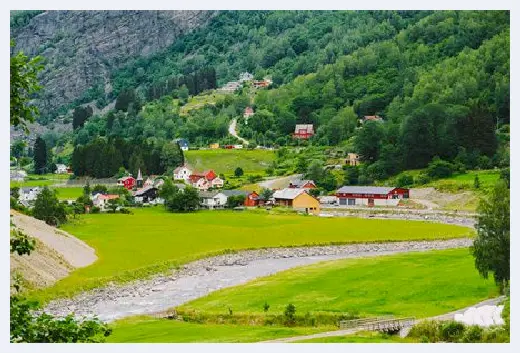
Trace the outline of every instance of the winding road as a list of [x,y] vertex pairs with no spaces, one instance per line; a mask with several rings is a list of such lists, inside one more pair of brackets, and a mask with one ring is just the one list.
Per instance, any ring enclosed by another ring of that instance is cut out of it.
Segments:
[[238,135],[236,131],[237,120],[235,117],[231,122],[228,129],[229,134],[233,136],[242,142],[243,144],[247,145],[250,143],[247,140],[239,136]]

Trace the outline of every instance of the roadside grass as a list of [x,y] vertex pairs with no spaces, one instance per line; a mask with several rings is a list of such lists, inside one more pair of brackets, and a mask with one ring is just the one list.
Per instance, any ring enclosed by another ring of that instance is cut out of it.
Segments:
[[142,316],[119,320],[112,324],[113,332],[107,339],[107,343],[175,343],[186,343],[190,342],[207,343],[238,343],[255,342],[293,336],[314,334],[328,329],[325,328],[297,327],[293,328],[274,326],[221,325],[216,324],[212,325],[191,323],[173,320],[155,318]]
[[233,252],[238,250],[259,248],[392,241],[437,239],[473,236],[474,230],[459,226],[415,221],[345,218],[324,218],[296,215],[281,215],[243,211],[202,211],[190,214],[167,213],[162,207],[132,209],[133,214],[93,214],[85,215],[62,226],[64,230],[83,240],[95,249],[99,260],[92,265],[75,271],[50,288],[34,293],[35,298],[43,301],[62,296],[67,296],[115,281],[128,281],[168,270],[194,260],[210,256]]
[[[184,106],[180,107],[179,111],[180,115],[184,116],[188,114],[191,110],[203,108],[206,105],[215,105],[218,100],[224,98],[226,94],[220,93],[215,92],[217,91],[209,91],[198,95],[189,97],[187,102]],[[178,105],[178,99],[174,99],[174,104]]]
[[268,150],[260,150],[232,149],[228,150],[224,149],[218,149],[216,150],[191,150],[184,152],[187,163],[198,171],[202,171],[208,169],[213,169],[216,173],[229,175],[234,173],[236,167],[241,167],[245,173],[254,174],[262,174],[276,157],[274,151]]
[[418,343],[418,341],[414,339],[410,338],[402,338],[397,335],[390,335],[377,332],[370,332],[359,332],[355,334],[351,335],[331,337],[326,337],[297,341],[292,343]]
[[61,187],[55,188],[53,188],[57,191],[57,195],[58,199],[63,200],[74,199],[74,200],[81,196],[83,193],[83,188],[81,187]]
[[497,289],[492,279],[486,280],[480,277],[474,266],[474,260],[467,248],[422,252],[362,259],[347,259],[323,262],[313,265],[296,268],[251,281],[246,284],[214,292],[205,297],[192,301],[178,307],[177,313],[220,313],[225,314],[229,307],[237,314],[250,314],[265,315],[263,311],[264,303],[269,303],[269,314],[282,313],[289,303],[295,305],[297,314],[303,315],[307,313],[326,312],[348,313],[364,317],[389,315],[400,316],[430,317],[459,309],[498,295]]

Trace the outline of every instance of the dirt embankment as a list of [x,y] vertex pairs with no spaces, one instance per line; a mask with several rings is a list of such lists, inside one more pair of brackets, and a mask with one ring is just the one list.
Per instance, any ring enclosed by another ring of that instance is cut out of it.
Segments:
[[44,222],[11,210],[11,219],[15,227],[24,233],[36,240],[36,249],[29,255],[20,256],[16,254],[11,254],[10,268],[11,272],[11,279],[16,272],[21,275],[26,287],[43,287],[51,285],[60,279],[66,277],[73,269],[88,266],[97,260],[95,250],[82,241],[61,230],[48,225]]

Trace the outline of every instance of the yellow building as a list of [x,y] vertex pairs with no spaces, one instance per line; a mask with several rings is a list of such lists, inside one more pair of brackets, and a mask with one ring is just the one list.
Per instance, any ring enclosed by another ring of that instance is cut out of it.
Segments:
[[220,143],[212,143],[214,144],[210,144],[209,147],[211,149],[218,149],[220,147],[219,144]]
[[308,189],[290,188],[285,188],[287,189],[277,190],[273,195],[276,205],[292,207],[292,208],[316,215],[318,215],[320,211],[320,205],[318,200],[312,196],[307,193]]

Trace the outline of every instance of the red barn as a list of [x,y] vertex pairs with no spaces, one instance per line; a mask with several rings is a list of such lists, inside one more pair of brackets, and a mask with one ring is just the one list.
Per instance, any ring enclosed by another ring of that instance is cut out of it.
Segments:
[[338,204],[352,206],[358,205],[363,206],[397,206],[400,200],[409,198],[409,189],[404,188],[388,187],[357,186],[356,186],[344,186],[336,191],[336,196],[338,199]]
[[249,207],[251,207],[258,206],[259,202],[259,194],[258,194],[254,191],[249,193],[248,193],[246,197],[244,202],[244,206]]
[[133,189],[136,183],[136,179],[131,176],[126,176],[121,178],[120,179],[119,177],[117,185],[122,186],[129,190]]

